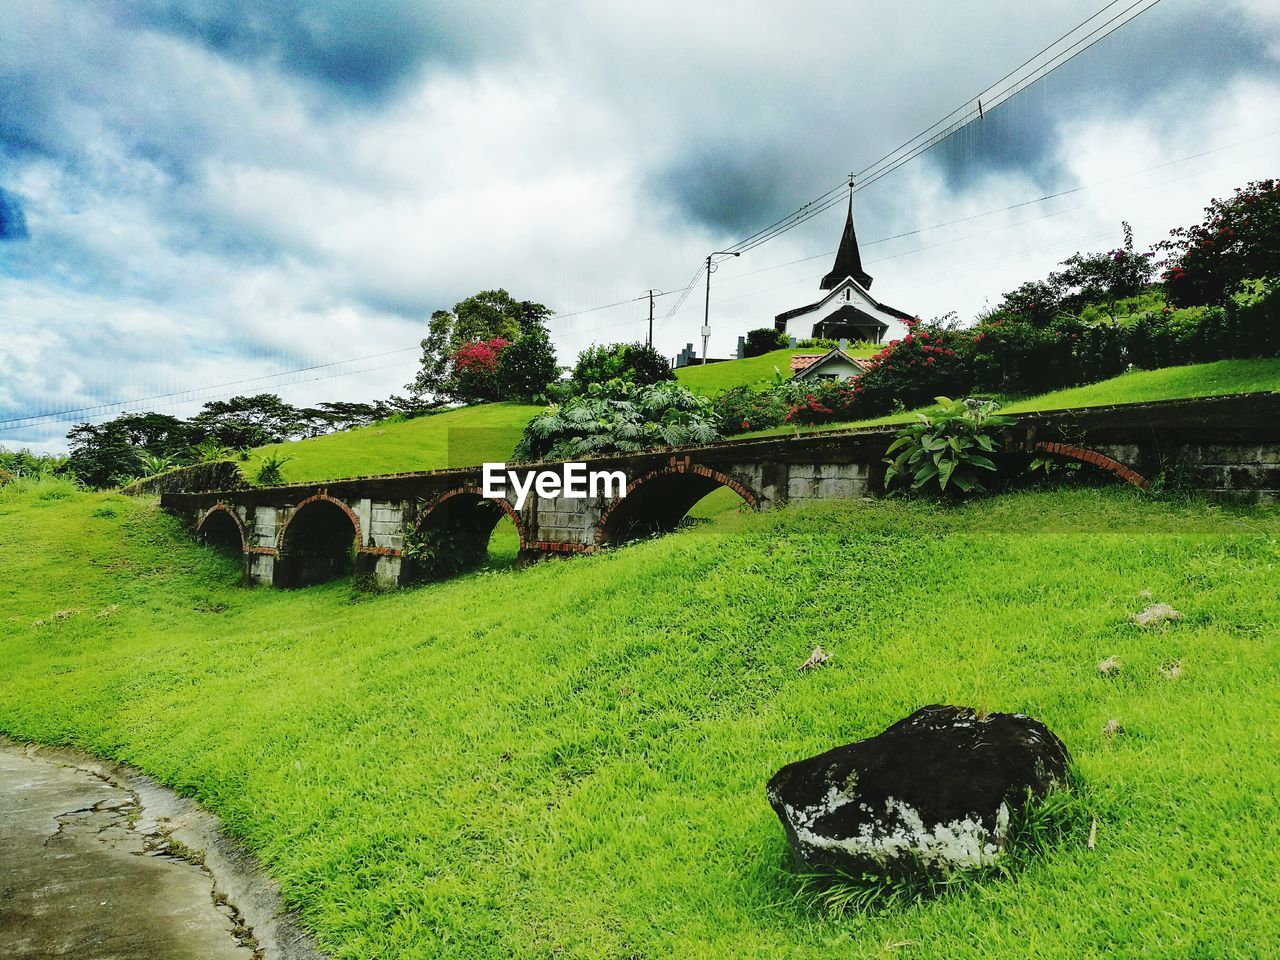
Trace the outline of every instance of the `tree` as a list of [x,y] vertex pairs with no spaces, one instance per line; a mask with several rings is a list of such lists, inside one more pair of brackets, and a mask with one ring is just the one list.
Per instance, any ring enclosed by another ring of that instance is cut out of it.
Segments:
[[505,400],[536,401],[544,400],[549,385],[560,373],[554,346],[544,324],[531,322],[516,341],[499,354],[497,375],[500,397]]
[[1064,269],[1050,275],[1049,282],[1059,299],[1059,309],[1070,314],[1077,314],[1086,306],[1092,304],[1104,306],[1114,320],[1116,301],[1137,295],[1150,284],[1154,266],[1151,253],[1138,253],[1134,251],[1132,230],[1128,222],[1122,222],[1124,246],[1101,254],[1084,255],[1078,252],[1061,263]]
[[209,401],[191,422],[191,430],[201,440],[212,440],[225,447],[237,449],[281,442],[304,432],[304,419],[300,411],[274,394],[260,394],[252,396],[237,396],[225,401]]
[[1224,303],[1249,280],[1268,281],[1273,284],[1280,278],[1280,182],[1269,179],[1252,182],[1236,190],[1232,198],[1211,200],[1201,224],[1173,229],[1169,239],[1156,244],[1155,250],[1166,252],[1164,283],[1167,298],[1177,307]]
[[571,375],[571,381],[574,394],[585,394],[591,384],[601,384],[615,379],[642,385],[674,380],[674,375],[667,361],[652,347],[640,342],[593,345],[580,352]]
[[481,291],[455,304],[451,311],[435,311],[429,320],[427,337],[421,341],[422,357],[419,371],[407,388],[414,397],[450,395],[452,378],[455,372],[454,362],[459,350],[468,345],[501,339],[513,344],[525,333],[544,325],[553,312],[544,305],[531,301],[517,301],[504,289]]
[[99,424],[82,423],[74,426],[67,434],[71,449],[67,467],[85,485],[101,488],[134,479],[144,469],[140,455],[144,453],[176,463],[185,461],[194,436],[190,424],[176,417],[152,412],[122,415],[112,420]]
[[790,340],[786,334],[773,328],[758,328],[747,332],[745,339],[745,356],[749,358],[759,356],[789,346]]

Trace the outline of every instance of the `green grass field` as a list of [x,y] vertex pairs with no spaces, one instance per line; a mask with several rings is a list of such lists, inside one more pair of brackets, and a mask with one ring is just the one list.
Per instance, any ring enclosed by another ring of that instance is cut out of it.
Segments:
[[467,407],[410,420],[382,423],[289,443],[271,445],[255,449],[242,471],[252,478],[265,457],[273,453],[291,458],[283,467],[284,482],[312,481],[354,476],[426,470],[508,460],[528,421],[543,407],[522,404],[500,403]]
[[[820,348],[786,349],[774,351],[757,357],[700,366],[685,367],[676,371],[676,379],[693,392],[708,396],[714,396],[734,387],[743,385],[764,388],[774,383],[775,369],[785,378],[791,378],[790,361],[793,356],[821,354],[827,352]],[[848,351],[852,356],[870,356],[877,348],[857,345]]]
[[[1163,502],[1126,488],[1015,494],[949,510],[911,502],[838,502],[753,516],[730,511],[681,533],[593,556],[471,576],[394,595],[357,595],[341,581],[296,592],[239,588],[235,562],[195,543],[149,499],[85,493],[48,481],[0,488],[0,731],[16,738],[70,744],[139,766],[213,810],[255,851],[326,948],[340,958],[915,958],[1270,958],[1280,934],[1280,510]],[[828,916],[801,898],[763,784],[780,765],[875,731],[933,701],[1026,712],[1045,720],[1071,748],[1099,823],[1096,850],[1077,834],[1021,874],[918,905],[858,916]],[[1165,630],[1141,631],[1129,618],[1153,601],[1169,602],[1185,615]],[[817,643],[835,655],[830,667],[802,674],[795,669]],[[1112,655],[1124,664],[1118,677],[1101,679],[1095,664]],[[1114,718],[1125,733],[1108,739],[1102,727]],[[1183,671],[1173,680],[1159,670],[1175,660]]]

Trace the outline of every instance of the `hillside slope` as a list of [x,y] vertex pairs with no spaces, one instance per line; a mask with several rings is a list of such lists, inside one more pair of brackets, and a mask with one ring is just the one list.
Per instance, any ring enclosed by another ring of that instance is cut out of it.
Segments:
[[[196,545],[150,502],[47,484],[0,489],[0,731],[16,738],[70,744],[137,765],[212,809],[257,852],[324,945],[338,958],[800,958],[893,956],[941,958],[1264,957],[1280,935],[1280,779],[1273,756],[1280,719],[1280,511],[1169,505],[1124,489],[1014,495],[949,510],[905,502],[836,502],[757,516],[729,514],[710,524],[605,554],[480,575],[393,595],[355,597],[342,582],[294,592],[239,588],[235,562]],[[1044,719],[1071,747],[1099,822],[1096,851],[1078,835],[1017,877],[925,904],[858,917],[828,917],[801,899],[763,783],[782,764],[881,729],[917,707],[936,701],[1027,712]],[[1165,631],[1141,631],[1129,618],[1153,600],[1171,603],[1184,617]],[[796,673],[815,643],[835,655],[826,669]],[[1113,654],[1124,666],[1118,678],[1100,679],[1095,664]],[[1171,680],[1159,668],[1177,660],[1182,674]],[[1102,735],[1113,718],[1125,733]]]
[[405,421],[381,423],[304,440],[266,446],[254,450],[242,470],[252,478],[263,460],[271,454],[290,457],[282,471],[286,483],[365,475],[427,470],[509,459],[527,423],[543,407],[524,404],[494,403],[467,407]]
[[[1024,398],[1005,400],[1002,411],[1012,413],[1225,395],[1229,394],[1280,391],[1280,358],[1229,360],[1151,370],[1133,370],[1108,380]],[[869,419],[807,427],[782,426],[739,434],[745,437],[779,435],[816,430],[829,430],[913,421],[916,413],[927,413],[938,408],[930,406]]]

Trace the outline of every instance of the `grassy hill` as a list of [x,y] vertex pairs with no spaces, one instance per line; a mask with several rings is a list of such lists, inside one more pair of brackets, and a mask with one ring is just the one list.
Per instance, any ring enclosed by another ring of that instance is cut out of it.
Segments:
[[286,482],[332,479],[343,477],[424,470],[508,460],[527,423],[542,407],[516,403],[495,403],[462,408],[411,420],[382,423],[295,442],[270,445],[255,449],[243,469],[252,478],[264,458],[272,454],[291,457],[282,470]]
[[[763,388],[773,384],[775,369],[788,379],[790,375],[790,361],[793,356],[821,354],[827,352],[820,348],[802,349],[781,349],[757,357],[699,366],[685,367],[676,371],[676,379],[693,392],[709,396],[713,396],[731,388],[744,385]],[[864,346],[850,347],[849,354],[855,356],[870,356],[877,348]]]
[[[154,503],[47,483],[0,488],[0,731],[17,738],[71,744],[139,766],[218,813],[253,849],[336,958],[811,958],[888,956],[941,958],[1266,957],[1280,934],[1280,774],[1274,761],[1280,718],[1280,511],[1160,502],[1128,489],[1018,494],[951,509],[904,502],[837,502],[761,515],[726,514],[709,524],[624,549],[382,596],[355,596],[343,582],[294,592],[239,588],[235,562],[194,543]],[[1070,746],[1098,821],[1096,850],[1076,835],[1019,875],[922,904],[839,918],[803,899],[763,785],[781,764],[874,732],[923,704],[937,701],[1027,712],[1045,720]],[[1129,618],[1154,601],[1171,603],[1184,617],[1164,631],[1141,631]],[[795,669],[817,643],[835,655],[828,668],[801,674]],[[1118,678],[1101,679],[1095,664],[1113,654],[1124,664]],[[1113,719],[1125,729],[1112,739],[1101,731]]]
[[[1024,398],[1006,400],[1002,409],[1009,413],[1030,412],[1065,408],[1097,406],[1243,393],[1280,391],[1280,358],[1231,360],[1150,370],[1134,370],[1104,381]],[[869,419],[799,428],[800,432],[868,426],[911,421],[917,412],[927,413],[937,408],[931,406]],[[796,427],[784,426],[753,431],[741,436],[763,436],[795,433]]]

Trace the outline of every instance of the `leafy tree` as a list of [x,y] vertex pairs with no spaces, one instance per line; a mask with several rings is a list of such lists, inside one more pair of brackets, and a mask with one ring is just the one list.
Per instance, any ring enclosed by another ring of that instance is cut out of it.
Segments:
[[421,341],[423,354],[419,371],[407,388],[413,396],[449,396],[456,354],[466,345],[497,339],[515,342],[525,333],[545,324],[552,311],[544,305],[531,301],[517,301],[505,290],[497,289],[478,293],[455,304],[451,311],[435,311],[429,320],[427,337]]
[[1057,294],[1059,311],[1077,315],[1086,305],[1103,305],[1114,320],[1116,302],[1138,294],[1150,284],[1154,269],[1153,254],[1134,252],[1132,230],[1126,221],[1122,225],[1124,238],[1124,246],[1101,254],[1088,255],[1077,253],[1062,262],[1064,269],[1050,275],[1049,284]]
[[529,423],[513,456],[520,460],[563,459],[592,456],[609,452],[628,452],[673,445],[713,442],[721,437],[719,418],[710,399],[695,395],[677,383],[638,385],[621,380],[612,380],[602,384],[592,384],[584,396],[575,397],[563,404],[553,404]]
[[139,456],[142,452],[180,462],[186,459],[193,434],[190,424],[176,417],[152,412],[122,415],[110,421],[99,424],[82,423],[75,425],[67,434],[71,449],[67,467],[82,482],[91,487],[103,487],[127,481],[137,476],[143,468]]
[[576,394],[584,394],[591,384],[602,384],[614,380],[622,380],[640,385],[669,381],[675,378],[668,362],[652,347],[640,342],[593,345],[580,352],[571,375],[572,390]]
[[789,346],[790,340],[786,334],[773,328],[758,328],[747,332],[745,339],[745,356],[749,358],[759,356]]
[[560,373],[554,346],[545,325],[539,322],[529,324],[516,342],[504,349],[499,356],[497,374],[500,398],[505,400],[536,401],[544,400],[549,386]]
[[303,433],[303,420],[300,411],[274,394],[261,394],[252,396],[237,396],[225,401],[209,401],[191,422],[191,430],[202,440],[212,440],[224,447],[236,449],[280,442]]
[[1231,198],[1211,200],[1201,224],[1171,230],[1170,239],[1156,244],[1156,250],[1166,252],[1164,282],[1166,294],[1175,307],[1224,303],[1249,280],[1267,281],[1274,285],[1280,278],[1280,182],[1269,179],[1250,183],[1236,190]]

